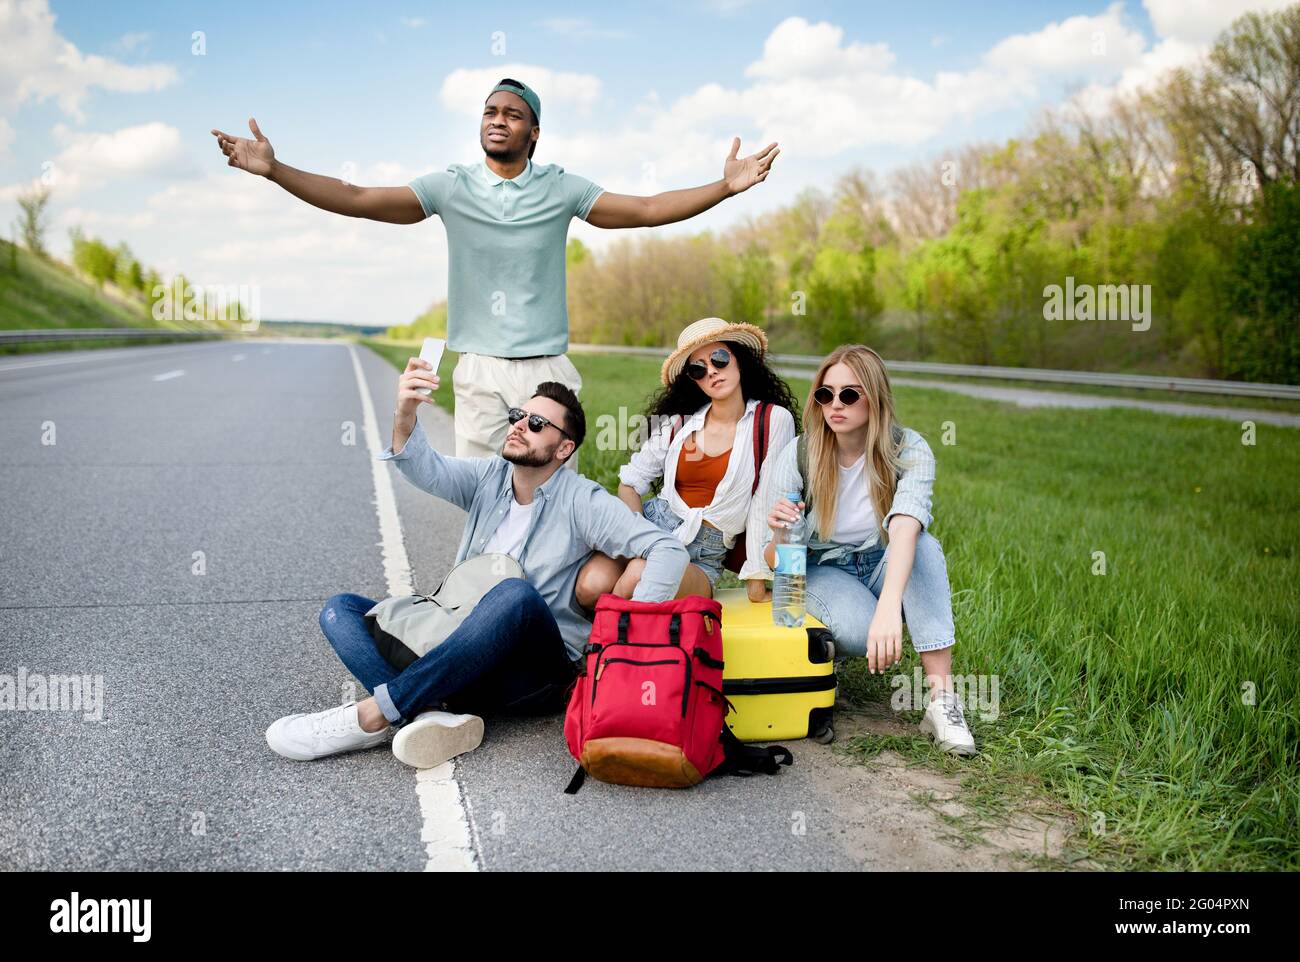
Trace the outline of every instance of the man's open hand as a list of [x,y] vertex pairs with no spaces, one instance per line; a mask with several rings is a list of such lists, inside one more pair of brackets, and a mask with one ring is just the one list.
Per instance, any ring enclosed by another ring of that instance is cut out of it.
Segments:
[[236,167],[257,175],[266,176],[271,172],[274,160],[274,152],[272,146],[262,133],[255,120],[250,117],[249,126],[256,139],[235,137],[213,128],[211,133],[217,137],[219,147],[228,158],[228,166]]
[[769,145],[761,151],[743,158],[737,157],[741,141],[737,136],[733,141],[731,151],[724,164],[724,178],[732,194],[737,194],[764,180],[770,171],[772,163],[780,151],[775,142]]

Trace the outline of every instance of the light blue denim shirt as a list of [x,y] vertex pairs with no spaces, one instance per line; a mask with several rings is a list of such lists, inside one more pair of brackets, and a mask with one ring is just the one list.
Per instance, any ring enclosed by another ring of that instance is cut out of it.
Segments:
[[[899,426],[903,437],[898,456],[901,468],[890,510],[860,546],[820,540],[815,533],[815,525],[810,528],[809,549],[818,552],[818,563],[825,563],[847,554],[865,551],[882,543],[882,533],[887,536],[888,526],[894,515],[905,514],[917,519],[924,530],[931,527],[933,490],[936,472],[936,460],[925,438],[913,429]],[[797,436],[770,460],[764,470],[760,486],[751,505],[748,524],[753,530],[762,532],[759,548],[763,572],[760,576],[770,580],[773,576],[762,555],[773,536],[767,520],[775,501],[789,493],[805,491],[805,479],[801,477],[798,466],[798,440]],[[814,504],[811,509],[815,516],[816,508]]]
[[[652,524],[598,484],[574,471],[560,469],[535,491],[532,520],[518,559],[528,582],[539,592],[553,614],[571,658],[580,658],[592,628],[575,600],[575,584],[580,567],[596,550],[612,557],[643,557],[647,563],[632,600],[658,602],[674,598],[690,558],[686,548],[675,537]],[[459,506],[469,514],[457,553],[456,564],[481,553],[512,505],[514,465],[499,456],[483,458],[456,458],[434,451],[418,423],[400,453],[393,453],[391,445],[379,458],[394,461],[399,471],[416,487]]]

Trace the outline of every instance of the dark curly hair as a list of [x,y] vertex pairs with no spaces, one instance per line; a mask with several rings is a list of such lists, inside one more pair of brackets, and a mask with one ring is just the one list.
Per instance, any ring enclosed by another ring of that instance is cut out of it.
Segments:
[[[740,390],[744,399],[764,401],[787,408],[798,425],[800,419],[799,406],[788,385],[766,362],[745,345],[735,342],[723,341],[741,368]],[[649,398],[647,416],[651,424],[660,423],[658,419],[681,415],[687,418],[710,400],[698,383],[690,379],[684,369],[673,382]]]

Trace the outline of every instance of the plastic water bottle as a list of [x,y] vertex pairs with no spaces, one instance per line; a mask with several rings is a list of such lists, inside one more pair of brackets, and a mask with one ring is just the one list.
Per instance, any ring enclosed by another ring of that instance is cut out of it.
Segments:
[[[787,627],[802,627],[805,619],[805,592],[807,541],[807,525],[801,511],[799,519],[788,526],[775,532],[776,567],[774,571],[773,594],[773,620],[775,625]],[[801,496],[795,492],[786,494],[786,499],[797,506]]]

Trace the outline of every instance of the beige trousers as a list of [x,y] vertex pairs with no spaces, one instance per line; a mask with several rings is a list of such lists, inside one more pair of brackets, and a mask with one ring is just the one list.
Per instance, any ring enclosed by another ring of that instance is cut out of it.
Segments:
[[[521,406],[534,395],[539,383],[556,380],[579,394],[583,383],[580,374],[565,354],[528,360],[518,360],[463,352],[453,371],[455,406],[456,457],[476,457],[499,456],[509,428],[507,414],[510,407]],[[565,465],[576,470],[578,455],[576,451]]]

